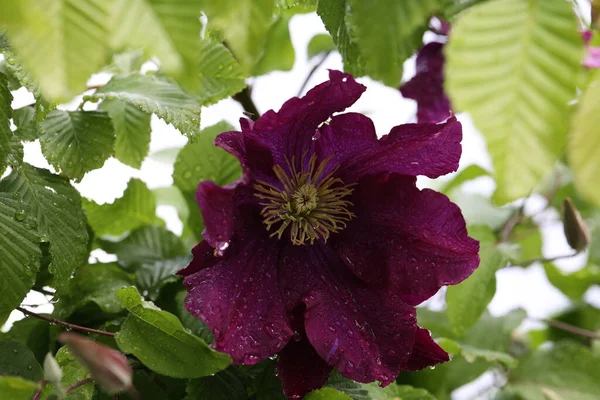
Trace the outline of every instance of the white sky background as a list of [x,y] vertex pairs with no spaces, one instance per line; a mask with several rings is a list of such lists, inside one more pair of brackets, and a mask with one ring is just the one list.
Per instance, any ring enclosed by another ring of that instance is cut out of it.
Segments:
[[[547,281],[543,268],[538,264],[525,269],[515,267],[505,268],[497,273],[497,292],[489,307],[492,314],[502,315],[517,307],[524,308],[530,317],[544,318],[569,306],[569,300]],[[284,101],[296,95],[301,85],[314,63],[307,60],[306,47],[310,39],[317,33],[326,33],[325,29],[317,14],[297,15],[291,21],[291,33],[296,52],[296,60],[293,70],[289,72],[276,72],[249,81],[253,87],[253,98],[261,114],[269,109],[278,109]],[[151,189],[172,185],[172,165],[161,162],[155,157],[149,156],[139,171],[125,165],[113,158],[107,161],[103,168],[88,173],[80,183],[75,185],[83,196],[101,203],[111,202],[122,195],[131,177],[141,178]],[[350,110],[368,114],[373,120],[379,135],[387,134],[394,125],[414,121],[416,110],[415,101],[403,99],[396,89],[390,88],[366,78],[359,79],[367,87],[367,91]],[[491,162],[481,135],[476,131],[468,117],[459,114],[463,127],[463,155],[460,164],[462,168],[472,163],[491,170]],[[562,226],[555,212],[544,212],[538,219],[544,237],[544,255],[548,257],[571,253],[562,232]],[[181,148],[188,140],[170,126],[153,116],[150,154],[169,148]],[[230,98],[202,110],[203,128],[224,119],[238,128],[242,107]],[[342,69],[341,57],[337,53],[331,55],[310,81],[306,90],[327,79],[327,68]],[[25,145],[25,161],[39,167],[50,168],[41,153],[39,141]],[[173,207],[159,206],[158,213],[167,223],[167,227],[176,233],[181,233],[182,225]],[[458,391],[453,398],[462,400],[472,397],[482,385],[490,384],[491,376],[487,375],[480,379],[478,384]],[[480,193],[491,193],[494,185],[491,179],[483,178],[468,184],[469,190]],[[566,271],[573,271],[583,266],[586,256],[579,256],[574,259],[556,263]],[[23,89],[14,93],[14,108],[33,103],[33,97]],[[23,304],[41,304],[49,302],[43,295],[31,292]],[[585,295],[588,301],[600,307],[600,289],[594,287]],[[526,210],[531,213],[544,207],[544,201],[534,196],[529,202]],[[405,80],[414,74],[414,60],[408,60],[405,66]],[[7,330],[12,322],[23,317],[21,313],[14,311],[3,330]],[[50,312],[52,308],[50,303],[36,308],[36,312]],[[93,253],[101,261],[112,261],[111,257],[101,253]],[[432,300],[431,307],[439,307],[443,293]],[[76,101],[69,108],[74,109],[80,101]],[[529,321],[527,327],[539,326]],[[104,81],[107,77],[100,76],[95,79]],[[422,184],[430,184],[423,179]]]

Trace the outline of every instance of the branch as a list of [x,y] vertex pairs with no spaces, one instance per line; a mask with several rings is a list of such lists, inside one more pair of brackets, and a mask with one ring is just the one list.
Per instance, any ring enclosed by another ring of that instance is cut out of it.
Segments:
[[41,395],[42,389],[43,391],[46,382],[44,381],[46,380],[41,380],[39,384],[39,387],[32,398],[32,400],[39,400]]
[[311,69],[309,73],[306,77],[299,90],[297,96],[300,97],[307,85],[309,81],[314,74],[323,64],[331,53],[330,51],[326,52],[316,65]]
[[246,114],[253,120],[257,120],[260,115],[251,97],[251,89],[247,86],[241,91],[233,96],[234,100],[241,104]]
[[86,378],[86,379],[79,381],[73,384],[67,388],[65,392],[68,393],[76,389],[93,381],[92,378]]
[[563,322],[547,319],[539,319],[538,321],[545,323],[549,325],[558,329],[572,333],[587,338],[596,340],[600,340],[600,334],[581,328]]
[[574,253],[547,258],[538,258],[529,260],[519,263],[522,267],[526,267],[536,262],[546,263],[547,262],[552,262],[563,259],[567,259],[575,256],[579,254],[579,252],[574,252]]
[[53,292],[46,290],[42,288],[38,288],[40,289],[32,289],[35,291],[48,296],[55,296],[55,292]]
[[91,333],[112,337],[116,335],[111,332],[89,328],[73,324],[58,320],[54,318],[38,314],[28,310],[21,307],[17,307],[16,309],[26,315],[43,320],[52,324],[55,324],[63,326],[71,330],[77,330],[89,333]]

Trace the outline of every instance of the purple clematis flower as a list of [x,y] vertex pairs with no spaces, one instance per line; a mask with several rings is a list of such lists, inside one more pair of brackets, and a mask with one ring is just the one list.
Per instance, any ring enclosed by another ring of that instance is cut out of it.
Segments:
[[330,80],[315,87],[302,98],[291,98],[278,112],[268,111],[255,122],[242,118],[242,131],[224,132],[217,137],[216,144],[238,157],[243,167],[243,176],[236,182],[223,188],[211,182],[201,182],[196,196],[205,220],[204,240],[193,249],[194,260],[180,273],[188,290],[185,307],[214,331],[214,349],[228,353],[236,364],[252,364],[278,353],[277,372],[286,395],[294,399],[324,385],[332,368],[337,368],[345,377],[361,382],[379,381],[384,385],[393,381],[401,371],[416,370],[449,360],[447,355],[431,338],[429,332],[417,325],[414,306],[435,294],[442,285],[456,284],[469,276],[478,265],[478,242],[468,236],[460,209],[441,193],[416,187],[417,174],[434,178],[456,170],[461,153],[462,126],[454,117],[442,124],[410,124],[397,126],[387,135],[378,140],[371,119],[358,113],[337,114],[353,104],[366,89],[348,74],[330,70]]
[[586,54],[583,63],[584,67],[595,69],[600,68],[600,46],[593,46],[590,44],[592,40],[593,36],[593,31],[587,30],[582,33],[583,39],[586,46]]
[[400,89],[401,93],[405,98],[409,98],[417,101],[417,118],[418,122],[431,122],[436,123],[441,122],[447,119],[452,115],[450,102],[443,89],[444,78],[443,69],[444,71],[445,57],[443,52],[447,37],[450,31],[450,25],[446,21],[439,19],[440,26],[438,29],[432,28],[433,31],[439,35],[441,41],[436,41],[425,44],[417,53],[416,66],[416,74],[413,78],[402,85]]

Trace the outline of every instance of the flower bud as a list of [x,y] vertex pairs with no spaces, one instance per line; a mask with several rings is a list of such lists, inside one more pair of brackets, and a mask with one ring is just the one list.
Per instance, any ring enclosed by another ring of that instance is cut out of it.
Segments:
[[579,252],[585,249],[589,245],[590,239],[590,235],[589,230],[578,211],[573,204],[570,198],[565,198],[563,204],[563,225],[564,231],[568,244],[575,250]]
[[65,332],[58,335],[58,340],[65,344],[76,358],[88,369],[93,380],[108,393],[115,393],[132,388],[132,367],[128,364],[126,356],[117,351],[102,345],[96,343],[80,335],[72,333]]
[[43,379],[51,383],[56,387],[60,389],[61,385],[62,375],[62,370],[60,366],[56,360],[51,353],[48,353],[45,358],[43,364],[43,368],[44,372]]

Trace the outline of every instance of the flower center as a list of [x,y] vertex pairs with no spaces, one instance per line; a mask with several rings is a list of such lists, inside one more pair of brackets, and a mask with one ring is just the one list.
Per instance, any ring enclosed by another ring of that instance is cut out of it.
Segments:
[[274,173],[284,188],[277,187],[265,181],[259,181],[255,184],[256,194],[263,208],[261,212],[268,231],[273,228],[277,228],[270,236],[276,236],[280,239],[285,231],[289,229],[291,241],[294,245],[313,244],[315,240],[321,239],[326,242],[331,234],[341,231],[354,216],[349,210],[353,203],[344,199],[353,192],[353,185],[345,185],[341,179],[333,177],[335,170],[325,175],[326,166],[332,157],[327,158],[316,167],[316,155],[312,155],[307,165],[303,156],[298,169],[293,156],[291,162],[286,159],[287,171],[280,165],[274,166]]

